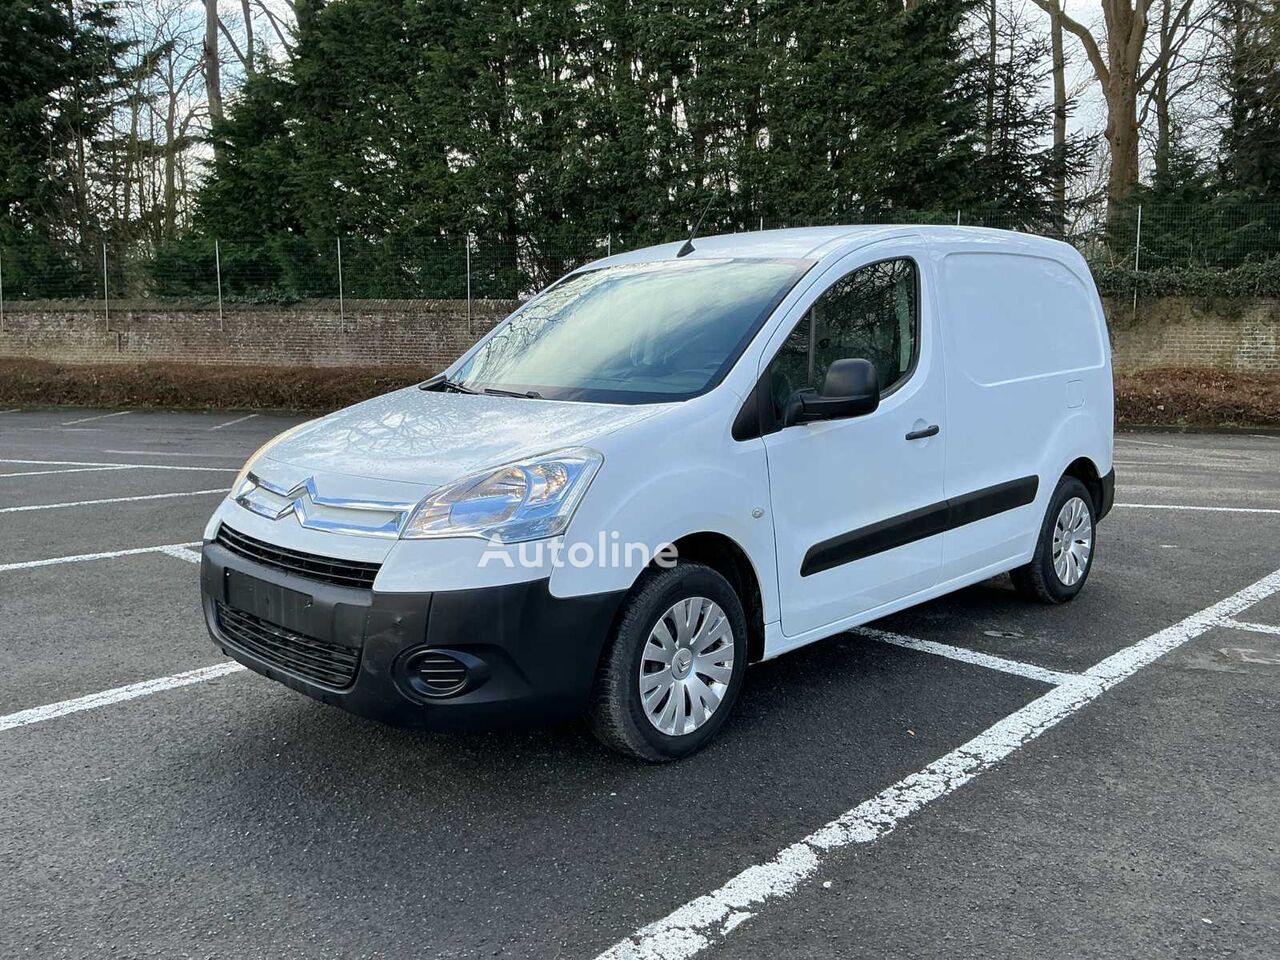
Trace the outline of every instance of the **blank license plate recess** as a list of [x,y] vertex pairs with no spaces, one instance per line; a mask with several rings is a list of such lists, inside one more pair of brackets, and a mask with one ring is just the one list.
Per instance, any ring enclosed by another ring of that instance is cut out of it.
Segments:
[[306,634],[311,634],[313,600],[311,596],[264,581],[233,570],[226,570],[226,601],[229,606],[291,631]]

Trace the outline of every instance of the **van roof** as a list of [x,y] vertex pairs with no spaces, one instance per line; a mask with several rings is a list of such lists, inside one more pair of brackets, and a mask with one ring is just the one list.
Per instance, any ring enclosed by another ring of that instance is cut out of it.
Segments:
[[[898,224],[881,225],[845,225],[783,229],[703,236],[694,239],[694,251],[686,259],[753,258],[789,258],[819,260],[888,238],[912,235],[937,244],[978,242],[1019,248],[1025,252],[1030,248],[1056,259],[1075,254],[1074,248],[1059,241],[1020,232],[981,227]],[[634,250],[598,260],[582,268],[673,259],[684,244],[682,240]]]

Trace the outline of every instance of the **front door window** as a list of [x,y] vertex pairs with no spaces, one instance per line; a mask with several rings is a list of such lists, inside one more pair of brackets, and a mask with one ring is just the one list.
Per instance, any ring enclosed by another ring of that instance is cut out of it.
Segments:
[[854,358],[868,359],[877,369],[883,395],[898,386],[912,370],[919,345],[919,285],[916,264],[910,257],[884,260],[855,269],[834,282],[815,302],[792,331],[770,366],[770,386],[776,415],[780,417],[788,399],[797,391],[806,388],[820,389],[830,364],[837,359]]

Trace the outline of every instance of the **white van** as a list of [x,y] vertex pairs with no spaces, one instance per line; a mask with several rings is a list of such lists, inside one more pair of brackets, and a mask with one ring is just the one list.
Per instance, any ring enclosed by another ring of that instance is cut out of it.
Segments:
[[1113,399],[1108,336],[1099,299],[1083,258],[1066,244],[1014,233],[972,228],[878,226],[786,230],[704,238],[616,255],[574,271],[520,308],[438,377],[300,425],[271,441],[251,457],[206,528],[201,578],[206,622],[218,647],[250,668],[320,700],[381,720],[434,729],[587,715],[603,742],[633,757],[656,762],[689,754],[717,733],[738,696],[746,666],[1009,570],[1020,593],[1053,604],[1074,598],[1090,573],[1098,522],[1113,504]]

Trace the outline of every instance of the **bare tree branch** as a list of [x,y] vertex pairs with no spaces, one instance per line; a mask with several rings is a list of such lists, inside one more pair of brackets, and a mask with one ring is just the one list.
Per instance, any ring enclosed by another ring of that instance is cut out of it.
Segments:
[[218,26],[220,31],[231,47],[236,56],[247,69],[249,62],[232,35],[219,17]]
[[[292,50],[293,45],[286,36],[281,24],[273,13],[266,5],[264,0],[256,0],[257,5],[261,11],[265,14],[275,33],[286,50]],[[290,6],[292,10],[292,4]]]
[[[1170,60],[1175,51],[1175,46],[1171,44],[1163,49],[1148,67],[1139,76],[1138,84],[1139,88],[1145,87],[1156,73]],[[1185,0],[1171,24],[1170,29],[1171,35],[1176,33],[1186,23],[1193,5],[1193,0]]]
[[[1105,87],[1110,83],[1110,72],[1104,60],[1097,42],[1088,28],[1067,14],[1062,9],[1057,14],[1064,29],[1076,36],[1081,43],[1100,83]],[[1034,3],[1044,11],[1052,15],[1054,11],[1049,0],[1033,0]]]

